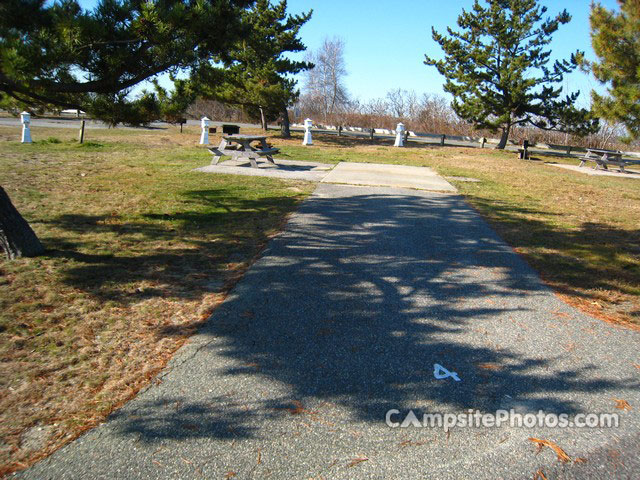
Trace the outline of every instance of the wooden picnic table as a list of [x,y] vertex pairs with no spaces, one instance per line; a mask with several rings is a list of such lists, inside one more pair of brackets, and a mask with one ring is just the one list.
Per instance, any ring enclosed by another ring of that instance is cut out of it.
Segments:
[[[272,155],[279,152],[279,149],[270,147],[266,141],[267,136],[249,135],[234,134],[232,135],[223,135],[221,142],[217,148],[209,148],[209,150],[214,156],[211,163],[213,165],[217,164],[221,156],[230,156],[234,160],[241,158],[248,158],[252,167],[258,168],[256,159],[263,157],[275,165]],[[255,142],[258,145],[251,145]]]
[[587,161],[592,161],[596,163],[595,167],[596,171],[599,167],[605,170],[608,170],[607,166],[610,164],[617,165],[620,172],[625,172],[624,167],[629,164],[636,164],[640,163],[640,160],[624,159],[622,157],[623,153],[619,151],[615,151],[591,148],[587,148],[585,155],[581,159],[580,167],[584,166]]

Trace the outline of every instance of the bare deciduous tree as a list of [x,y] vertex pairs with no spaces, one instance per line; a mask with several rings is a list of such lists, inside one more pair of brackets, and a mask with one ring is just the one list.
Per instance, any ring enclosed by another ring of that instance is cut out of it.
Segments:
[[623,138],[625,134],[625,126],[621,123],[612,123],[605,121],[601,121],[600,125],[600,129],[598,132],[587,137],[587,141],[590,147],[605,149],[609,148],[621,138]]
[[406,118],[407,114],[406,109],[405,99],[405,95],[406,91],[398,88],[398,89],[388,91],[386,97],[388,101],[388,105],[392,115],[398,118]]
[[324,121],[326,122],[329,116],[345,110],[349,102],[348,94],[344,82],[344,78],[347,74],[344,58],[344,41],[339,38],[326,38],[320,48],[315,52],[311,52],[307,54],[305,61],[312,63],[316,66],[305,73],[305,92],[301,102],[305,105],[305,109],[322,115]]
[[422,109],[422,106],[419,101],[415,91],[411,90],[404,90],[399,88],[397,89],[388,91],[386,97],[388,104],[389,114],[399,119],[409,120],[418,118]]
[[389,106],[388,102],[383,99],[379,98],[378,99],[374,99],[367,103],[368,104],[363,105],[362,112],[369,115],[380,117],[384,117],[389,115]]
[[[389,91],[383,98],[375,98],[367,101],[351,100],[339,111],[327,116],[314,104],[300,102],[295,110],[298,123],[307,117],[323,119],[326,125],[340,125],[367,128],[377,128],[393,130],[401,120],[407,129],[422,133],[469,136],[474,137],[492,137],[491,131],[476,128],[470,123],[457,116],[447,98],[436,94],[423,94],[420,98],[413,90],[396,89]],[[525,139],[533,143],[601,148],[615,148],[627,151],[630,147],[619,143],[619,138],[625,133],[622,125],[602,122],[599,131],[584,138],[574,135],[531,127],[515,127],[512,132],[512,139],[520,144]]]
[[448,134],[461,133],[457,125],[461,121],[453,111],[449,103],[444,97],[437,95],[424,94],[417,108],[417,112],[412,117],[417,125],[416,128],[423,132]]
[[206,116],[212,120],[240,122],[252,122],[251,118],[242,109],[242,107],[227,105],[215,100],[197,98],[187,111],[187,116],[197,119]]

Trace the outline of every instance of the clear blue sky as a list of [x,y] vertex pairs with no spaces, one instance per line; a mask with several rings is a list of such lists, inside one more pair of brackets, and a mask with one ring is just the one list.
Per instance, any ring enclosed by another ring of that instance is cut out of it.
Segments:
[[[424,93],[444,94],[442,89],[443,79],[434,67],[427,67],[423,62],[425,53],[437,58],[441,55],[440,47],[431,39],[431,26],[444,33],[448,25],[456,29],[456,19],[463,8],[469,9],[474,0],[407,0],[403,2],[394,2],[379,0],[288,0],[289,13],[301,13],[313,8],[314,12],[312,18],[301,30],[301,37],[308,48],[315,51],[326,37],[341,37],[345,43],[345,57],[348,73],[346,85],[351,95],[363,101],[384,96],[388,90],[399,88]],[[542,4],[548,7],[547,15],[554,15],[566,8],[573,17],[568,25],[561,26],[554,36],[551,46],[553,58],[567,58],[576,50],[584,50],[588,59],[593,59],[589,33],[589,0],[541,0]],[[565,81],[565,87],[571,91],[580,90],[582,94],[579,101],[582,106],[588,106],[590,89],[600,88],[592,77],[580,72],[574,72]],[[600,0],[603,5],[611,9],[617,8],[617,0]],[[98,0],[79,0],[85,8],[92,8]]]
[[[455,31],[457,18],[463,8],[469,10],[473,0],[409,0],[402,2],[368,0],[289,0],[288,9],[292,14],[314,9],[313,17],[302,29],[301,36],[307,47],[312,50],[319,47],[326,36],[340,36],[345,42],[345,58],[349,74],[346,80],[346,86],[352,95],[363,100],[384,96],[388,90],[398,88],[413,90],[419,93],[444,93],[442,89],[443,79],[434,67],[427,67],[423,62],[425,53],[437,58],[441,56],[441,48],[431,39],[431,26],[440,32],[446,32],[446,27],[451,26]],[[548,7],[547,15],[554,15],[566,8],[573,18],[569,24],[560,27],[551,44],[552,56],[556,58],[567,58],[576,50],[583,50],[589,60],[594,58],[589,36],[589,0],[542,0],[542,4]],[[582,92],[580,103],[589,104],[589,92],[598,85],[592,77],[580,72],[574,72],[565,81],[566,87],[573,91],[578,90]],[[617,8],[617,0],[600,0],[603,5],[611,9]]]

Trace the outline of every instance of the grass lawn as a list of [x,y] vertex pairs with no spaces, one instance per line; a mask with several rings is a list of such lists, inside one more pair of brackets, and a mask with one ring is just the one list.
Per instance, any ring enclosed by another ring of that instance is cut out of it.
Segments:
[[273,140],[282,149],[279,157],[333,163],[340,161],[386,163],[433,167],[442,176],[475,178],[481,182],[465,182],[449,178],[468,202],[482,214],[509,244],[529,262],[565,301],[597,317],[636,328],[640,327],[640,180],[588,175],[549,166],[545,162],[580,164],[576,159],[541,157],[532,161],[518,160],[516,153],[458,147],[416,146],[400,149],[391,147],[392,140],[372,144],[366,140],[322,135],[314,135],[314,147],[302,147],[302,134],[296,133],[292,140]]
[[[87,130],[85,145],[76,144],[76,130],[33,128],[34,145],[18,144],[19,128],[0,127],[0,182],[49,250],[41,257],[0,263],[0,475],[33,462],[97,423],[151,381],[173,353],[208,316],[287,217],[314,187],[308,183],[253,177],[213,175],[190,171],[208,163],[211,155],[197,144],[197,128],[160,130]],[[477,178],[479,183],[450,179],[467,199],[565,300],[598,317],[639,328],[640,322],[640,180],[593,177],[544,165],[543,161],[518,161],[514,153],[465,148],[415,147],[393,149],[390,142],[370,144],[367,140],[316,136],[312,147],[301,147],[301,133],[289,141],[272,135],[272,143],[281,149],[280,158],[336,163],[342,161],[392,163],[432,167],[444,176]]]
[[207,317],[273,233],[278,231],[289,212],[312,190],[312,184],[262,178],[204,174],[190,171],[209,162],[211,154],[195,145],[198,139],[195,129],[182,135],[176,130],[87,130],[85,145],[75,143],[76,130],[32,128],[36,143],[24,146],[15,141],[19,129],[0,127],[0,182],[48,250],[45,256],[8,262],[0,256],[0,475],[33,462],[103,419],[112,410],[130,398],[162,368],[171,355]]

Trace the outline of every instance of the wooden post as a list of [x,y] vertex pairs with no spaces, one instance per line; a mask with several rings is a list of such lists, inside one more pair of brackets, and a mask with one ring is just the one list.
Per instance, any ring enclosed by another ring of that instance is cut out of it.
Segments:
[[266,118],[264,113],[264,109],[261,107],[259,107],[259,109],[261,117],[261,127],[263,131],[267,131],[267,123]]
[[404,136],[404,140],[405,144],[407,143],[409,135],[409,131],[407,130],[406,129]]
[[338,126],[338,131],[337,129],[338,135],[338,137],[341,137],[342,133],[342,126],[340,126],[342,125]]
[[571,146],[567,146],[567,154],[570,155],[572,148]]
[[81,125],[79,133],[79,143],[82,144],[83,144],[85,128],[85,120],[81,120]]
[[482,137],[481,142],[481,148],[485,148],[485,146],[487,139],[484,137]]
[[372,128],[370,130],[370,140],[373,141],[374,139],[374,134],[375,130],[376,129]]
[[444,146],[445,145],[445,141],[446,135],[443,134],[441,137],[440,146]]

